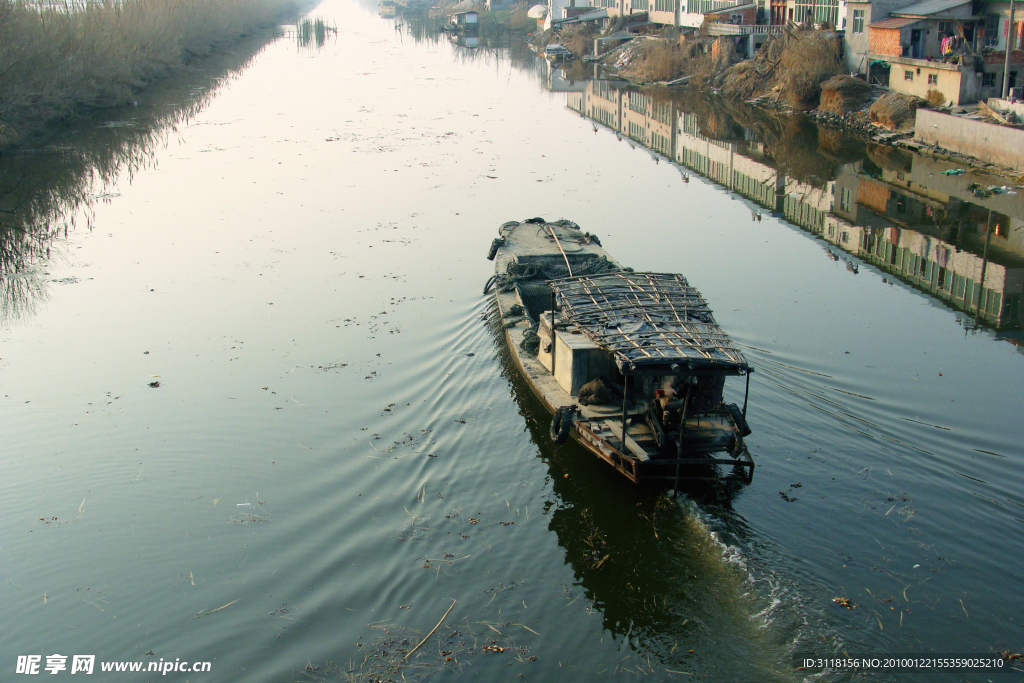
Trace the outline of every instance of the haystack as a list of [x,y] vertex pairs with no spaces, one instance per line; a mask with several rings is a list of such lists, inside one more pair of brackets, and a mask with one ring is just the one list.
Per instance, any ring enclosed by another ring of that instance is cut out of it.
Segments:
[[925,99],[906,94],[890,91],[877,100],[868,110],[868,115],[870,120],[892,130],[899,130],[913,126],[916,116],[916,110],[921,107],[928,108],[929,104]]
[[848,75],[838,75],[821,84],[820,110],[840,115],[844,115],[853,111],[859,111],[867,102],[871,95],[872,87],[864,81]]

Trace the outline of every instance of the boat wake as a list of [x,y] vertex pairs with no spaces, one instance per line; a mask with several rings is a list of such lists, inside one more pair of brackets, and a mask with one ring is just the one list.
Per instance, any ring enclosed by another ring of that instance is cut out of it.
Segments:
[[841,653],[844,649],[844,640],[830,621],[827,612],[814,602],[801,587],[806,577],[794,566],[794,559],[785,557],[777,547],[755,537],[742,518],[731,510],[707,508],[689,498],[681,498],[677,501],[680,512],[695,531],[705,536],[718,561],[725,567],[731,568],[737,578],[737,603],[745,606],[745,613],[739,616],[746,619],[761,652],[760,656],[777,680],[841,682],[852,679],[852,674],[832,671],[804,672],[793,665],[794,655],[811,652],[823,655]]

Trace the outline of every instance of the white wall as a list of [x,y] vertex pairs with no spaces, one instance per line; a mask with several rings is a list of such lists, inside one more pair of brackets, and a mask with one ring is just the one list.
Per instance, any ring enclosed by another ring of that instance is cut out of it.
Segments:
[[939,146],[954,151],[973,156],[979,159],[1018,170],[1024,170],[1024,156],[1020,152],[1024,147],[1024,130],[1006,127],[949,115],[919,108],[916,116],[915,139],[925,143]]

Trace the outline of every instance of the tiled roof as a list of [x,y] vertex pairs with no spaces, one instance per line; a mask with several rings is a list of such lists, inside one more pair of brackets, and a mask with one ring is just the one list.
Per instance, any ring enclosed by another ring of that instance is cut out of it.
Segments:
[[916,18],[890,17],[870,24],[868,28],[875,29],[898,29],[917,22],[921,20]]
[[971,4],[971,0],[925,0],[921,2],[894,10],[891,13],[895,15],[906,16],[928,16],[942,13],[954,8],[967,4]]

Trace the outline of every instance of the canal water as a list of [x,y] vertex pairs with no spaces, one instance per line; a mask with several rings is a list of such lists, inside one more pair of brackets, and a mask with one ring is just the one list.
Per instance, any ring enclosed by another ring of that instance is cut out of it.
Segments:
[[[848,681],[861,674],[797,670],[793,656],[987,653],[1022,650],[1024,360],[1015,341],[1021,318],[1023,194],[976,198],[968,185],[1003,185],[1005,180],[942,174],[950,166],[852,140],[799,119],[783,119],[689,96],[635,91],[613,81],[568,80],[519,48],[464,47],[345,0],[329,0],[314,12],[339,29],[321,45],[298,44],[291,33],[255,37],[126,110],[85,122],[41,147],[3,155],[3,325],[0,331],[0,601],[8,618],[0,652],[7,681],[21,655],[67,655],[95,655],[97,680],[126,680],[131,674],[101,673],[100,662],[210,662],[210,672],[166,674],[180,681],[565,680]],[[484,256],[500,223],[536,216],[573,219],[633,269],[685,273],[753,364],[748,443],[758,468],[749,487],[691,487],[678,499],[634,487],[572,443],[550,443],[547,416],[513,369],[483,287],[493,268]],[[869,674],[874,681],[1020,681],[1019,661],[996,671],[894,671]]]

